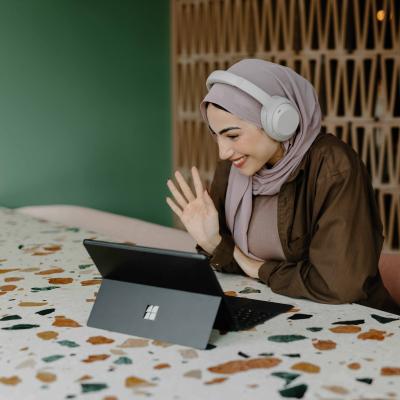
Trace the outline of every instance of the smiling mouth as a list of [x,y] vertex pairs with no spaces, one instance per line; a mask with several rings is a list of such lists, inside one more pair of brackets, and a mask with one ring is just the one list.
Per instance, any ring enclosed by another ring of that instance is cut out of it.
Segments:
[[247,159],[247,156],[244,156],[240,157],[240,158],[233,161],[232,160],[233,165],[237,168],[241,168],[244,164]]

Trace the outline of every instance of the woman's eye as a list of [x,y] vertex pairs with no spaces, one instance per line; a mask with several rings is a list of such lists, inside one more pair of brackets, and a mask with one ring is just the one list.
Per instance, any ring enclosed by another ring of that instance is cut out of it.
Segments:
[[237,138],[239,135],[227,135],[228,138],[233,139]]

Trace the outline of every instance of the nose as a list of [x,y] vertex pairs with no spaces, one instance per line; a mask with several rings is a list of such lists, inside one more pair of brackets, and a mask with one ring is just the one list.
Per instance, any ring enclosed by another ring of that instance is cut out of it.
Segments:
[[225,160],[228,159],[233,155],[234,151],[231,146],[231,145],[228,140],[224,137],[219,135],[218,140],[219,153],[219,157],[221,160]]

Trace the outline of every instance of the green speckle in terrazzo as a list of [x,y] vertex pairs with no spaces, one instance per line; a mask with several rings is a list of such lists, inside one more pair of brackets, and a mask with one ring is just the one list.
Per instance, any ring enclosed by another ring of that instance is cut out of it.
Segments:
[[108,386],[107,384],[99,383],[82,383],[81,385],[82,389],[82,393],[86,393],[99,391],[104,389],[108,388]]
[[65,357],[63,356],[65,355],[54,355],[50,356],[42,358],[43,361],[46,362],[53,362],[58,360]]
[[124,357],[123,356],[119,357],[116,361],[113,362],[116,364],[121,365],[128,364],[132,364],[132,360],[128,357]]
[[17,324],[10,327],[1,328],[4,330],[18,330],[27,329],[36,328],[40,326],[41,325],[29,324]]
[[274,342],[285,343],[302,340],[307,338],[307,337],[300,335],[274,335],[268,337],[268,340]]
[[79,347],[80,345],[73,341],[67,340],[60,340],[62,341],[58,341],[56,342],[60,344],[60,345],[72,348]]

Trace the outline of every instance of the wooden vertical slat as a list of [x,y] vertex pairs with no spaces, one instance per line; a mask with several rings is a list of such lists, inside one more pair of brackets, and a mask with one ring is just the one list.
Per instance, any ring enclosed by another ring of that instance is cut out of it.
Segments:
[[[340,0],[171,0],[173,100],[173,113],[174,169],[180,169],[188,178],[191,165],[197,165],[204,180],[210,184],[217,159],[217,148],[200,116],[199,103],[206,93],[205,80],[209,73],[215,69],[224,69],[241,58],[255,57],[280,63],[291,67],[313,83],[319,96],[323,114],[323,128],[335,134],[354,148],[360,155],[367,167],[376,191],[386,239],[385,246],[386,250],[400,251],[400,23],[400,3],[396,0]],[[377,18],[378,6],[384,11],[386,17],[380,22]]]

